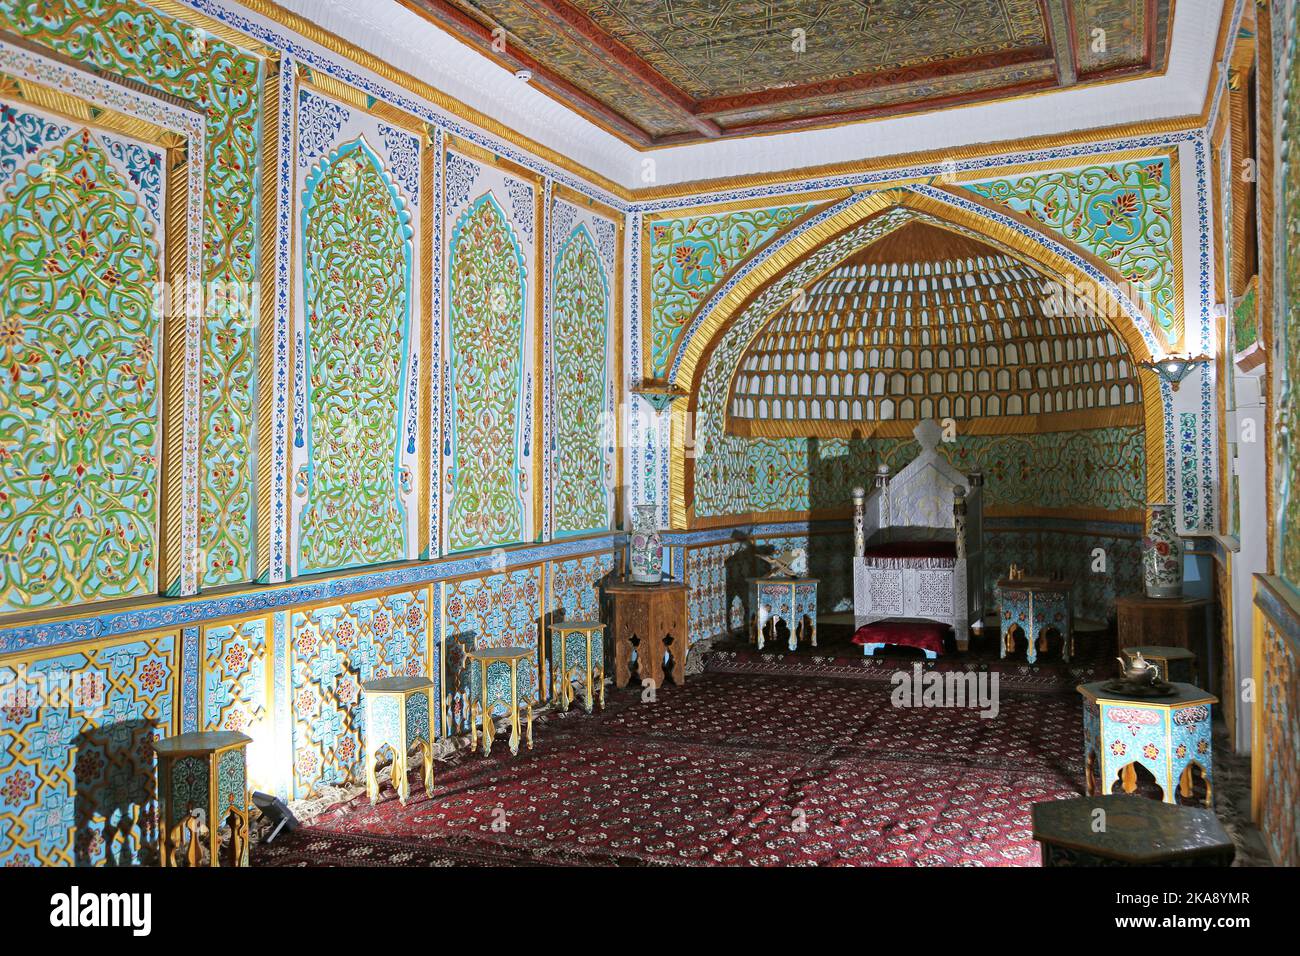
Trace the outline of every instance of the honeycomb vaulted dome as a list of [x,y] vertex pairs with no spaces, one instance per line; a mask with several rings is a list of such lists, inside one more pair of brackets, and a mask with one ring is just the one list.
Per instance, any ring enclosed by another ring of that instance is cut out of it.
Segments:
[[876,241],[833,269],[765,325],[744,352],[731,386],[728,431],[742,435],[797,436],[909,435],[917,419],[950,418],[965,422],[965,431],[1003,432],[1107,424],[1135,424],[1141,420],[1141,392],[1134,364],[1124,343],[1098,315],[1038,271],[978,239],[927,223],[913,222]]

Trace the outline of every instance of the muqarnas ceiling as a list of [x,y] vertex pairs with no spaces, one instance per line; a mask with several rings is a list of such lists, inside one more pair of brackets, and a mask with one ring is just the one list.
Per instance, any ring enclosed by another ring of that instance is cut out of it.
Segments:
[[609,130],[645,146],[823,125],[1004,98],[1116,78],[1160,73],[1165,68],[1172,0],[675,0],[401,0],[510,69],[529,68],[540,87]]
[[[1141,419],[1141,389],[1127,348],[1103,320],[1036,271],[980,241],[923,223],[910,223],[836,267],[767,324],[744,353],[732,385],[728,431],[742,435],[852,437],[877,433],[882,425],[936,418],[964,420],[1019,419],[1026,431],[1035,431],[1063,413],[1073,415],[1072,424],[1137,424]],[[906,436],[909,424],[888,431]]]

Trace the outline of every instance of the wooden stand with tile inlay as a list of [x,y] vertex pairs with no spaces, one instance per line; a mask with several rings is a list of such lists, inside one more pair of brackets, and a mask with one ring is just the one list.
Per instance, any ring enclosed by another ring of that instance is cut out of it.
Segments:
[[1190,684],[1174,683],[1168,696],[1131,696],[1107,688],[1109,680],[1079,685],[1077,691],[1083,696],[1086,784],[1088,795],[1110,795],[1117,777],[1127,794],[1137,789],[1137,768],[1139,764],[1152,774],[1166,804],[1193,797],[1193,767],[1200,768],[1205,784],[1205,806],[1212,807],[1212,770],[1211,711],[1218,698]]
[[1014,649],[1014,631],[1018,628],[1025,636],[1027,643],[1027,664],[1035,664],[1039,650],[1046,650],[1046,632],[1055,629],[1062,638],[1062,660],[1069,662],[1073,649],[1071,582],[1042,578],[1005,578],[998,580],[995,591],[999,609],[1000,629],[1000,658],[1006,658]]
[[526,740],[528,749],[533,748],[533,711],[535,700],[535,651],[522,647],[475,648],[465,654],[469,681],[471,749],[477,748],[480,725],[483,739],[483,756],[489,756],[496,733],[493,720],[497,716],[509,716],[511,729],[509,743],[511,754],[517,755],[521,739],[520,709],[527,708]]
[[671,655],[673,682],[682,686],[685,681],[685,662],[688,646],[687,586],[681,582],[668,581],[657,584],[639,584],[631,582],[612,582],[604,587],[612,603],[613,639],[615,658],[615,686],[621,688],[629,683],[632,656],[635,649],[638,672],[641,680],[651,680],[656,688],[664,685],[663,659],[666,652]]
[[817,594],[818,580],[813,578],[787,578],[765,577],[750,580],[751,604],[754,610],[751,622],[751,642],[761,651],[767,640],[775,640],[777,633],[777,621],[784,621],[789,631],[787,647],[790,652],[796,651],[801,642],[817,648]]
[[190,867],[202,866],[204,861],[202,830],[207,829],[207,866],[220,866],[220,827],[228,825],[232,834],[224,865],[242,867],[249,866],[249,834],[246,747],[253,740],[243,733],[228,731],[186,733],[152,742],[158,761],[161,831],[161,866],[174,868],[183,862]]
[[595,691],[598,687],[601,709],[605,704],[605,682],[604,623],[590,621],[559,622],[551,626],[551,664],[553,689],[563,711],[567,712],[574,697],[574,682],[581,682],[584,687],[584,707],[587,714],[592,713]]
[[391,781],[402,805],[406,805],[410,790],[408,761],[410,748],[418,745],[421,751],[424,786],[427,794],[433,787],[432,752],[430,725],[431,691],[434,685],[428,678],[399,676],[368,681],[361,684],[365,697],[365,750],[367,792],[372,805],[378,801],[379,786],[376,774],[377,759],[385,747],[392,751]]

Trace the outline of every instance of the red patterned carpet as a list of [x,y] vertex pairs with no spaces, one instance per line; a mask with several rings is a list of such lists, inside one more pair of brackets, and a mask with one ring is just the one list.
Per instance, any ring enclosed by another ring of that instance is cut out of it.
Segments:
[[329,811],[308,827],[257,850],[258,865],[330,866],[529,865],[965,865],[982,866],[1037,865],[1040,856],[1029,830],[1031,804],[1082,792],[1080,703],[1076,694],[1002,690],[999,716],[985,721],[974,709],[892,707],[889,684],[858,679],[713,672],[691,678],[684,688],[666,687],[649,703],[631,690],[610,694],[608,709],[588,716],[579,709],[538,722],[535,749],[512,758],[500,737],[491,757],[465,756],[437,767],[433,794],[416,789],[405,809],[388,788],[375,808],[363,797]]

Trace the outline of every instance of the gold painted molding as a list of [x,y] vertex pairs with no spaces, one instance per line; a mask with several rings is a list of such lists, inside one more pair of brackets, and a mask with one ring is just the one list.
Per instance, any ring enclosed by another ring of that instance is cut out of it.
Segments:
[[[259,257],[258,280],[260,295],[252,318],[256,328],[255,353],[255,384],[266,390],[274,382],[276,339],[276,248],[279,236],[276,227],[279,201],[293,202],[292,192],[278,200],[261,202],[259,225]],[[273,401],[263,399],[254,408],[256,448],[252,485],[255,490],[255,527],[251,574],[252,580],[264,580],[269,577],[271,566],[272,508],[272,467],[274,456]],[[280,57],[267,60],[263,75],[261,107],[262,136],[260,161],[264,170],[278,169],[280,155]],[[285,377],[289,390],[286,407],[292,408],[292,374]],[[289,511],[285,510],[285,542],[289,541]],[[286,487],[291,487],[291,475],[285,474]],[[291,457],[286,448],[286,468]]]
[[[740,188],[785,185],[796,188],[799,183],[818,178],[900,170],[899,178],[862,188],[888,188],[917,181],[930,182],[934,177],[920,179],[901,176],[901,169],[911,166],[999,157],[1014,153],[1093,143],[1103,146],[1110,140],[1167,133],[1197,130],[1203,127],[1206,118],[1193,115],[1163,120],[1131,123],[1064,134],[1042,135],[963,146],[947,147],[784,170],[772,173],[751,174],[696,180],[665,186],[626,190],[623,198],[637,202],[669,198],[679,198]],[[988,174],[996,175],[997,169],[990,167]]]
[[[1141,403],[1095,409],[1053,413],[956,419],[958,434],[966,436],[992,436],[1016,434],[1065,432],[1114,427],[1146,425]],[[742,437],[769,438],[841,438],[845,439],[898,438],[911,439],[920,419],[873,421],[805,420],[760,421],[736,418],[727,413],[727,433]]]

